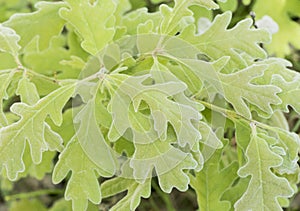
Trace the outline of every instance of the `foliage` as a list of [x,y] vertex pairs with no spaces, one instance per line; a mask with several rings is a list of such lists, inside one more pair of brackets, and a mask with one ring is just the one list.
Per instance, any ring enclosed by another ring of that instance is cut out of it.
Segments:
[[[290,69],[291,63],[282,59],[269,56],[262,46],[271,41],[271,34],[264,29],[255,28],[252,18],[243,19],[231,28],[232,12],[228,11],[217,15],[209,26],[199,26],[194,11],[196,7],[201,11],[217,10],[220,6],[213,0],[175,0],[174,4],[164,4],[160,1],[153,1],[157,10],[150,13],[144,8],[130,10],[130,2],[126,0],[67,0],[55,2],[36,2],[34,11],[27,13],[16,13],[0,24],[0,166],[2,183],[9,181],[15,182],[30,175],[40,180],[51,172],[53,184],[66,183],[64,199],[57,200],[50,210],[95,210],[95,205],[126,191],[126,195],[112,206],[111,210],[136,210],[143,199],[151,197],[155,175],[162,195],[175,189],[186,193],[191,187],[197,195],[199,210],[281,210],[289,205],[291,197],[296,194],[299,177],[298,155],[300,141],[298,135],[289,131],[284,114],[292,110],[299,115],[300,107],[297,97],[299,92],[300,74]],[[40,201],[24,199],[11,203],[11,209],[46,209]],[[286,53],[280,46],[275,50]],[[223,9],[226,1],[220,1]],[[243,1],[246,6],[250,1]]]

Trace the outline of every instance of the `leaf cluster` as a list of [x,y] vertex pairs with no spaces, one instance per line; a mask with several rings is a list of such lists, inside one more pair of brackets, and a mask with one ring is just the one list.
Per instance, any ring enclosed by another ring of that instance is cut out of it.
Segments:
[[[288,68],[292,65],[285,60],[269,56],[261,45],[271,41],[271,36],[267,30],[254,28],[252,18],[245,19],[230,27],[232,12],[225,12],[216,16],[210,25],[199,30],[193,11],[196,7],[207,11],[218,9],[219,5],[211,0],[176,0],[173,5],[161,4],[156,12],[149,12],[144,8],[132,10],[129,0],[67,0],[56,2],[37,2],[35,12],[14,14],[0,25],[0,165],[2,180],[16,181],[29,175],[41,179],[50,172],[54,185],[66,181],[64,199],[72,201],[72,210],[86,210],[89,203],[100,204],[102,200],[126,191],[126,195],[113,206],[110,210],[136,210],[143,198],[149,198],[151,194],[151,182],[156,175],[160,190],[169,194],[173,188],[183,192],[191,188],[196,191],[199,210],[280,210],[289,205],[289,199],[296,193],[299,180],[298,154],[300,141],[298,135],[289,131],[284,115],[291,109],[300,114],[300,105],[296,97],[300,91],[300,74]],[[57,209],[70,205],[57,201]]]

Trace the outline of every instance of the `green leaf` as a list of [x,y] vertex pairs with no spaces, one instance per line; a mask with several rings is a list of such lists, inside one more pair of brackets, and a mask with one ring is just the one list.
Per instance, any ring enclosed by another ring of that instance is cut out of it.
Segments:
[[[116,169],[116,165],[114,161],[112,153],[111,154],[109,146],[106,142],[98,124],[96,118],[96,97],[91,98],[85,106],[81,109],[75,117],[74,122],[79,124],[79,126],[76,126],[76,136],[83,150],[90,159],[92,161],[103,171],[107,172],[107,176],[111,176],[115,173]],[[96,92],[95,95],[96,96]]]
[[[53,132],[45,122],[48,115],[56,125],[60,125],[62,122],[62,108],[73,94],[74,90],[74,84],[66,85],[58,89],[40,100],[35,104],[31,106],[24,103],[16,103],[11,107],[11,111],[21,117],[19,121],[13,124],[0,128],[0,138],[2,141],[0,145],[0,162],[6,169],[8,178],[12,180],[16,179],[18,172],[24,172],[24,165],[22,158],[25,147],[25,140],[29,143],[32,160],[34,164],[39,164],[42,159],[42,152],[48,150],[55,150],[52,148],[59,145],[62,143],[54,143],[52,138],[57,136],[57,134]],[[45,137],[49,131],[51,139],[48,144],[48,141]],[[53,140],[58,140],[57,137]]]
[[19,43],[23,48],[33,41],[33,39],[38,39],[38,46],[40,50],[42,50],[48,47],[52,37],[59,35],[63,28],[65,21],[60,18],[58,14],[58,10],[66,5],[64,2],[38,2],[35,6],[38,10],[32,13],[26,13],[22,14],[20,13],[15,14],[7,21],[2,25],[10,27],[16,31],[19,36],[20,34],[20,39]]
[[262,29],[251,29],[252,23],[252,19],[247,19],[240,21],[237,25],[230,29],[227,29],[230,23],[232,15],[231,12],[227,12],[216,16],[211,26],[203,33],[199,35],[195,35],[195,30],[193,26],[187,27],[179,36],[198,48],[202,53],[206,55],[213,60],[217,60],[225,55],[230,57],[229,63],[226,66],[226,72],[232,72],[238,69],[242,69],[248,66],[247,65],[241,54],[239,52],[249,55],[253,60],[259,58],[266,58],[267,54],[257,43],[264,43],[270,41],[270,36],[268,32]]
[[148,21],[153,23],[153,25],[158,25],[161,19],[161,14],[159,13],[148,13],[147,8],[141,8],[124,15],[122,18],[121,26],[122,26],[126,27],[127,31],[126,33],[130,35],[137,34],[138,34],[138,26]]
[[189,179],[183,169],[195,169],[198,165],[202,166],[198,169],[201,169],[203,164],[203,160],[201,157],[199,165],[190,153],[186,153],[172,146],[172,144],[176,143],[175,140],[167,140],[163,141],[157,140],[150,143],[146,144],[140,143],[135,143],[135,151],[129,165],[133,168],[133,175],[136,180],[144,183],[147,178],[152,176],[152,172],[154,167],[161,189],[166,193],[170,193],[173,187],[175,187],[181,191],[185,191],[188,189]]
[[103,196],[103,198],[107,198],[108,197],[113,196],[126,190],[127,190],[127,195],[111,208],[112,211],[125,210],[135,210],[138,206],[140,203],[142,196],[143,198],[147,198],[150,196],[151,192],[151,178],[146,179],[143,183],[139,183],[135,180],[127,177],[129,176],[127,175],[132,175],[132,171],[130,167],[128,162],[126,162],[123,167],[123,170],[121,176],[106,181],[101,184],[101,188]]
[[252,125],[252,132],[251,139],[246,151],[247,162],[244,166],[239,169],[238,174],[241,178],[242,177],[252,176],[246,191],[240,199],[234,205],[235,209],[240,210],[250,209],[255,210],[281,210],[281,206],[279,205],[278,198],[287,198],[292,196],[294,192],[289,183],[287,179],[277,176],[272,172],[271,168],[281,165],[283,161],[281,157],[277,154],[271,151],[266,141],[258,136],[256,130],[255,125]]
[[163,17],[163,18],[160,24],[160,33],[165,34],[174,35],[179,31],[180,31],[179,25],[183,24],[183,19],[185,19],[188,17],[192,17],[193,14],[191,10],[188,9],[189,6],[194,5],[205,7],[208,9],[217,9],[218,5],[211,0],[192,0],[188,1],[182,0],[175,0],[175,4],[174,8],[171,8],[165,5],[160,6],[160,11]]
[[62,62],[67,60],[71,60],[71,50],[65,49],[66,43],[65,39],[62,35],[58,37],[53,37],[50,41],[49,47],[43,50],[39,50],[37,44],[37,40],[34,40],[31,44],[27,46],[25,50],[25,54],[23,58],[24,64],[27,67],[34,70],[39,73],[49,76],[54,76],[58,79],[65,78],[78,78],[79,73],[81,69],[75,67],[67,66]]
[[16,58],[18,56],[18,52],[20,49],[21,48],[18,43],[20,39],[20,36],[16,34],[17,33],[13,30],[7,27],[4,27],[1,23],[0,25],[0,52],[6,52],[10,54]]
[[59,156],[59,160],[56,164],[53,173],[53,183],[56,184],[60,182],[68,175],[69,171],[72,172],[66,188],[65,197],[66,200],[72,200],[72,206],[73,210],[86,210],[89,200],[95,204],[99,204],[101,201],[101,195],[100,186],[98,182],[98,175],[106,175],[106,173],[99,169],[96,164],[91,161],[86,155],[77,139],[75,138],[68,143],[63,152]]
[[93,55],[97,54],[102,48],[112,40],[115,32],[114,25],[114,12],[116,8],[114,1],[98,1],[91,3],[85,0],[80,0],[79,2],[74,0],[66,0],[69,8],[61,8],[59,15],[63,18],[74,27],[79,34],[83,40],[82,44],[82,48],[88,52]]
[[37,90],[35,85],[32,83],[31,83],[29,79],[25,77],[23,77],[18,83],[18,87],[16,91],[16,94],[20,96],[21,100],[21,102],[23,102],[29,105],[33,105],[38,102],[38,101],[40,98]]
[[[271,105],[281,104],[281,99],[276,95],[282,90],[274,85],[261,85],[250,83],[256,78],[261,77],[268,66],[266,65],[258,65],[254,64],[240,71],[234,73],[226,74],[219,72],[219,68],[223,66],[226,62],[228,58],[222,58],[217,61],[213,63],[210,63],[199,60],[180,59],[184,63],[197,74],[200,80],[205,81],[212,85],[218,94],[223,95],[226,100],[233,106],[237,113],[247,118],[251,118],[251,113],[247,102],[257,106],[258,109],[270,115],[271,115],[273,111]],[[202,67],[201,69],[197,67]],[[235,93],[234,95],[231,93]]]
[[[232,163],[224,168],[221,169],[219,164],[221,159],[222,149],[217,150],[211,158],[205,162],[203,169],[199,172],[195,173],[194,177],[191,173],[190,176],[191,181],[190,183],[191,187],[196,191],[199,210],[230,210],[231,206],[230,202],[221,200],[221,198],[226,190],[230,188],[233,182],[237,177],[238,166],[237,162]],[[217,183],[216,181],[222,181],[221,183]]]
[[[179,145],[184,147],[187,143],[192,148],[196,146],[196,142],[200,139],[201,136],[199,132],[192,123],[193,120],[197,121],[202,117],[197,110],[192,107],[170,100],[169,97],[182,92],[186,89],[186,85],[181,82],[170,82],[151,85],[143,85],[142,82],[149,78],[150,75],[128,77],[120,75],[110,75],[110,78],[118,83],[121,83],[111,99],[111,112],[113,116],[113,123],[110,130],[109,137],[113,142],[115,140],[125,133],[125,131],[129,128],[133,129],[133,134],[139,137],[140,132],[136,130],[134,124],[138,124],[130,121],[130,104],[132,103],[135,113],[137,112],[142,101],[145,101],[151,111],[151,116],[153,119],[153,125],[154,129],[157,134],[152,135],[151,137],[162,137],[162,139],[166,139],[166,131],[168,121],[172,126],[176,133]],[[151,142],[151,139],[147,140],[145,136],[140,140],[134,139],[133,142],[137,142],[146,143]],[[112,131],[114,128],[118,133],[113,135]],[[148,133],[148,131],[144,129],[143,133]],[[197,148],[192,149],[196,150]]]
[[294,96],[299,96],[300,92],[300,78],[299,76],[295,77],[294,78],[292,81],[286,81],[282,76],[278,75],[274,75],[272,79],[272,84],[273,84],[277,86],[282,90],[278,95],[282,101],[282,103],[276,107],[280,108],[282,111],[287,112],[289,111],[288,106],[294,107],[293,108],[294,110],[300,114],[300,101]]

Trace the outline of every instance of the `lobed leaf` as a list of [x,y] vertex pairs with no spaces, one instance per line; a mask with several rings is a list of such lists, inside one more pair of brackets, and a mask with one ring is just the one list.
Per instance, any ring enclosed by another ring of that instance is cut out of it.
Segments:
[[188,1],[182,0],[175,0],[175,4],[174,8],[171,8],[165,5],[160,6],[160,11],[162,15],[162,20],[160,24],[159,33],[164,34],[174,35],[181,29],[177,26],[183,24],[184,21],[182,21],[188,17],[192,17],[192,12],[188,7],[193,5],[197,5],[209,9],[216,9],[219,7],[218,6],[214,1],[210,0],[192,0]]
[[[132,103],[135,112],[137,112],[142,101],[143,101],[148,105],[151,112],[151,119],[153,119],[153,126],[159,137],[166,138],[166,131],[168,121],[172,126],[176,133],[179,145],[184,147],[187,143],[192,148],[194,147],[196,142],[200,139],[201,136],[199,132],[192,123],[192,120],[198,120],[202,117],[197,110],[192,107],[173,101],[167,98],[186,90],[185,84],[180,82],[170,82],[151,85],[143,85],[142,82],[149,78],[149,75],[139,76],[125,77],[125,79],[118,79],[119,75],[111,76],[113,80],[117,80],[122,83],[115,92],[111,100],[111,112],[113,116],[113,120],[112,129],[114,126],[121,137],[128,128],[132,128],[134,135],[136,130],[132,127],[132,123],[129,122],[130,118],[129,116],[130,104]],[[138,140],[134,139],[133,142],[138,142],[147,143],[146,139]],[[108,137],[112,140],[116,140],[118,136],[114,137],[111,136],[111,129]],[[143,132],[147,134],[147,131]],[[198,149],[196,148],[192,150]]]
[[61,17],[65,19],[68,23],[72,24],[83,40],[82,44],[82,48],[92,55],[96,55],[103,47],[113,39],[115,31],[114,26],[115,21],[114,16],[114,12],[116,8],[116,4],[112,1],[102,1],[98,0],[92,3],[88,1],[84,0],[77,1],[73,0],[66,0],[67,5],[68,3],[68,8],[62,8],[59,13]]
[[285,178],[277,176],[272,172],[271,168],[281,165],[283,161],[281,157],[277,154],[271,151],[268,145],[265,140],[261,138],[257,135],[255,126],[252,126],[252,132],[251,139],[246,151],[247,162],[244,166],[239,169],[238,174],[241,177],[246,177],[250,175],[251,177],[248,187],[246,191],[240,199],[234,205],[235,209],[240,210],[248,209],[257,210],[281,210],[281,207],[278,201],[278,198],[286,198],[292,196],[294,192],[289,183]]
[[[111,208],[112,211],[125,210],[135,210],[141,202],[141,197],[146,198],[150,197],[151,191],[151,178],[147,179],[144,183],[139,183],[133,179],[127,178],[120,175],[121,176],[106,181],[101,184],[101,191],[102,189],[103,198],[113,196],[126,190],[127,190],[127,195]],[[128,168],[128,163],[125,163],[123,169]]]
[[175,187],[181,191],[185,191],[188,189],[189,179],[187,175],[184,171],[186,169],[195,169],[199,165],[202,167],[203,163],[202,157],[199,164],[195,160],[190,153],[186,153],[172,146],[172,143],[177,143],[170,140],[160,141],[162,140],[157,140],[147,144],[140,143],[135,143],[135,151],[129,165],[133,168],[133,175],[136,180],[144,183],[148,177],[151,177],[153,172],[153,167],[158,178],[159,184],[162,190],[167,193],[170,193],[173,187]]
[[98,125],[96,118],[96,106],[95,97],[91,98],[85,106],[79,111],[74,120],[75,122],[79,124],[76,129],[76,137],[87,157],[92,161],[100,168],[104,171],[106,171],[106,176],[111,176],[115,173],[116,169],[116,165],[109,147],[105,140],[103,135]]
[[89,200],[95,204],[99,204],[101,201],[101,195],[100,186],[98,182],[98,175],[106,174],[102,170],[98,168],[96,164],[91,161],[86,155],[77,139],[73,138],[68,144],[64,150],[59,156],[59,161],[57,162],[53,171],[53,180],[54,184],[61,182],[67,175],[70,170],[72,173],[68,182],[65,193],[65,200],[72,200],[72,206],[73,210],[86,210]]
[[227,29],[230,23],[232,15],[229,11],[224,13],[216,16],[211,26],[203,33],[199,35],[195,35],[195,30],[193,26],[187,27],[179,36],[198,48],[202,53],[208,56],[211,60],[216,60],[224,56],[230,56],[229,62],[226,66],[225,71],[230,73],[240,69],[244,69],[247,65],[240,52],[249,55],[253,60],[259,58],[266,58],[267,54],[259,45],[259,43],[264,43],[270,41],[270,36],[268,32],[262,29],[251,29],[252,23],[252,19],[246,19],[239,22],[236,26],[231,29]]
[[[214,87],[216,93],[223,95],[226,100],[232,104],[237,113],[247,118],[251,118],[251,113],[249,107],[250,106],[245,103],[248,102],[256,106],[260,110],[270,115],[273,111],[271,105],[271,104],[276,105],[281,103],[281,99],[276,95],[282,90],[276,86],[272,85],[262,85],[250,83],[255,79],[262,76],[268,65],[258,65],[254,64],[240,71],[233,73],[228,74],[224,74],[219,71],[220,67],[224,66],[227,60],[226,58],[222,58],[217,61],[213,63],[203,62],[205,61],[195,60],[181,59],[187,66],[197,74],[200,80],[207,82]],[[234,95],[231,93],[235,93]]]
[[10,28],[6,27],[1,24],[0,25],[0,52],[5,52],[10,54],[15,57],[17,57],[20,49],[21,48],[18,43],[20,39],[20,36],[16,34],[16,32]]
[[[47,127],[45,121],[48,116],[51,118],[56,125],[60,125],[62,121],[62,108],[73,94],[74,90],[74,85],[72,84],[61,87],[45,97],[41,99],[35,104],[31,106],[24,103],[16,103],[11,107],[11,111],[21,117],[19,121],[13,124],[0,128],[0,162],[6,169],[8,178],[12,180],[16,179],[18,173],[24,171],[24,164],[22,160],[26,141],[29,143],[32,160],[34,164],[40,164],[42,157],[42,152],[53,148],[50,146],[58,146],[62,143],[54,143],[50,140],[49,144],[45,138]],[[52,133],[50,137],[56,137],[57,135],[51,130],[47,132]]]

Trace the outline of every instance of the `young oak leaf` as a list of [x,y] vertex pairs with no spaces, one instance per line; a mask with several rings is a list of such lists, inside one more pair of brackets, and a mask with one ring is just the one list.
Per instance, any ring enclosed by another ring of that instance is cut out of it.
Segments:
[[182,22],[184,18],[192,18],[193,13],[192,12],[188,7],[192,5],[197,5],[202,7],[206,7],[208,9],[215,9],[219,8],[218,5],[211,0],[188,0],[190,1],[182,0],[175,0],[175,4],[174,8],[171,8],[166,5],[161,5],[160,10],[161,13],[163,17],[159,29],[161,34],[165,34],[174,35],[179,31],[182,29],[178,27]]
[[[28,175],[34,176],[35,178],[42,179],[46,173],[51,172],[53,167],[53,159],[56,154],[54,151],[62,151],[63,147],[62,146],[63,141],[59,134],[53,131],[50,126],[46,123],[44,123],[44,138],[47,143],[49,151],[43,152],[42,160],[39,164],[33,163],[30,153],[30,148],[28,144],[27,144],[22,158],[24,163],[25,168],[24,172],[20,173],[18,176],[19,178],[24,177]],[[38,102],[40,98],[37,90],[34,84],[27,78],[23,77],[19,81],[17,89],[16,94],[20,96],[21,102],[25,103],[29,105],[33,105]]]
[[[186,85],[181,82],[175,82],[171,81],[166,83],[162,83],[151,85],[145,85],[141,83],[150,77],[150,75],[126,77],[117,73],[116,75],[110,75],[110,80],[118,81],[119,86],[112,97],[110,104],[111,104],[111,111],[113,118],[112,128],[116,128],[120,136],[124,134],[127,129],[131,127],[129,115],[130,106],[131,102],[136,113],[137,112],[142,101],[146,103],[149,107],[153,121],[155,131],[163,138],[167,138],[166,134],[167,124],[170,123],[174,129],[177,136],[177,139],[180,146],[185,146],[187,143],[192,149],[196,143],[202,136],[192,123],[193,120],[200,120],[201,116],[199,112],[193,107],[176,102],[168,98],[185,91]],[[111,129],[109,136],[112,141],[111,133]]]
[[104,171],[106,171],[108,175],[106,176],[112,176],[115,172],[116,166],[109,147],[105,141],[104,137],[97,123],[96,116],[95,111],[96,113],[96,107],[95,100],[97,98],[91,98],[87,103],[78,113],[75,117],[74,122],[80,125],[77,126],[75,123],[76,131],[76,137],[87,157],[92,161],[100,168]]
[[[25,103],[28,105],[32,106],[38,102],[40,98],[36,87],[34,83],[31,82],[28,78],[24,77],[19,81],[16,91],[16,94],[20,96],[21,102]],[[49,151],[62,151],[62,145],[63,141],[59,134],[53,131],[48,123],[44,122],[44,137],[47,143]]]
[[252,130],[251,139],[246,151],[247,163],[239,169],[238,174],[240,177],[244,178],[250,175],[251,177],[248,187],[246,191],[240,199],[235,203],[234,208],[237,210],[282,210],[280,205],[277,198],[287,198],[292,196],[294,192],[286,178],[283,178],[276,175],[271,171],[271,168],[281,165],[283,161],[281,157],[277,154],[270,150],[268,145],[265,140],[259,137],[256,130],[255,125],[251,125]]
[[116,8],[116,4],[112,1],[102,1],[98,0],[93,3],[85,0],[66,0],[69,8],[62,8],[59,13],[61,17],[65,19],[69,23],[74,26],[74,27],[81,37],[82,37],[83,41],[81,45],[84,50],[93,55],[97,54],[101,49],[113,39],[115,32],[114,25],[115,21],[114,16],[114,12]]
[[[7,53],[14,57],[15,60],[18,60],[18,53],[20,49],[20,47],[18,43],[20,39],[20,38],[19,34],[18,36],[15,31],[8,27],[6,27],[1,24],[0,25],[0,52],[3,53]],[[13,69],[9,71],[8,73],[6,69],[4,73],[1,73],[1,69],[0,72],[0,79],[1,83],[0,88],[0,127],[2,127],[8,124],[6,117],[3,111],[3,100],[8,98],[7,92],[6,91],[8,87],[13,79],[14,74],[14,70]]]
[[52,37],[59,35],[62,30],[65,23],[63,19],[58,16],[58,10],[67,5],[63,2],[38,2],[35,6],[38,10],[32,13],[16,14],[12,15],[10,19],[2,24],[5,26],[7,26],[15,30],[20,37],[21,38],[19,42],[20,46],[23,48],[29,44],[33,39],[38,39],[38,44],[40,51],[48,47]]
[[16,34],[16,32],[10,28],[6,27],[1,24],[0,25],[0,52],[5,52],[10,54],[16,58],[21,47],[20,47],[18,43],[20,39],[20,36]]
[[228,60],[224,57],[212,63],[205,62],[200,60],[195,60],[181,59],[181,61],[187,65],[191,69],[198,74],[199,79],[207,82],[212,85],[217,93],[224,96],[225,99],[232,104],[235,110],[241,115],[245,116],[247,118],[251,118],[251,113],[249,107],[245,101],[246,101],[256,106],[260,110],[268,114],[272,114],[273,110],[272,109],[271,104],[276,105],[281,103],[281,99],[276,95],[282,90],[278,87],[273,85],[262,85],[251,83],[253,80],[263,75],[265,70],[268,68],[268,65],[258,65],[254,64],[240,71],[228,74],[224,74],[218,71]]
[[278,95],[282,101],[283,102],[279,105],[275,106],[285,112],[289,112],[288,106],[291,106],[296,112],[300,114],[300,103],[299,99],[294,96],[299,96],[300,94],[300,78],[298,74],[292,81],[287,81],[280,75],[275,74],[272,78],[272,83],[282,89],[282,91]]
[[204,161],[200,158],[201,163],[197,163],[197,161],[192,157],[191,153],[186,153],[177,148],[171,145],[176,142],[176,138],[174,136],[172,141],[169,137],[166,141],[156,140],[151,143],[146,144],[140,143],[135,143],[135,151],[131,160],[130,161],[130,165],[133,169],[133,175],[136,180],[142,183],[144,183],[148,177],[152,175],[153,168],[154,168],[161,188],[164,192],[170,193],[173,187],[175,187],[181,191],[185,191],[188,189],[189,179],[187,175],[184,171],[186,169],[195,169],[199,164],[201,169]]
[[237,51],[243,52],[249,55],[253,58],[266,58],[267,56],[266,52],[259,46],[259,43],[264,43],[269,42],[271,38],[268,32],[262,29],[249,29],[252,25],[252,19],[247,19],[240,21],[233,29],[226,29],[230,23],[232,15],[231,12],[226,12],[220,15],[217,15],[212,24],[204,33],[199,35],[195,35],[195,30],[193,25],[191,25],[184,30],[179,36],[181,38],[189,42],[193,45],[197,47],[203,54],[207,55],[210,59],[216,60],[220,58],[225,55],[230,57],[229,61],[225,68],[226,72],[232,72],[237,69],[242,69],[247,67],[247,63]]
[[127,189],[127,195],[122,199],[115,204],[111,209],[111,211],[128,210],[134,211],[140,203],[142,197],[145,198],[149,198],[151,194],[151,178],[145,179],[144,183],[140,183],[136,181],[136,180],[132,178],[132,170],[129,166],[129,162],[127,160],[122,167],[122,174],[115,178],[106,181],[101,184],[102,197],[105,198],[116,195],[117,194],[123,192]]
[[88,204],[88,200],[98,205],[101,201],[101,193],[100,186],[98,182],[98,175],[106,175],[106,173],[99,169],[96,164],[89,159],[86,155],[77,139],[74,137],[68,144],[65,148],[63,152],[59,156],[59,160],[56,164],[53,173],[53,183],[56,184],[62,181],[67,175],[70,170],[72,172],[66,188],[65,197],[66,200],[72,200],[72,208],[77,211],[86,210]]
[[[189,176],[191,181],[190,184],[192,188],[196,191],[198,204],[199,206],[199,210],[221,210],[223,211],[230,210],[231,206],[230,202],[225,200],[221,200],[222,197],[225,191],[228,190],[237,177],[238,163],[234,162],[224,168],[220,169],[220,165],[219,165],[221,158],[222,153],[222,149],[217,150],[205,163],[202,170],[200,172],[196,172],[194,177],[191,173]],[[216,183],[216,181],[223,181],[220,183]]]
[[[21,117],[19,121],[5,127],[0,128],[0,162],[6,169],[8,178],[12,180],[16,179],[18,172],[24,171],[24,165],[22,158],[25,147],[25,140],[29,143],[32,160],[34,164],[40,163],[42,158],[42,152],[48,150],[50,147],[45,138],[45,130],[47,130],[45,121],[48,116],[51,118],[56,125],[60,125],[62,121],[62,111],[63,107],[73,94],[74,90],[74,84],[68,84],[56,90],[40,100],[34,105],[30,106],[22,102],[20,103],[16,103],[11,107],[11,111]],[[53,136],[55,134],[51,131]]]

